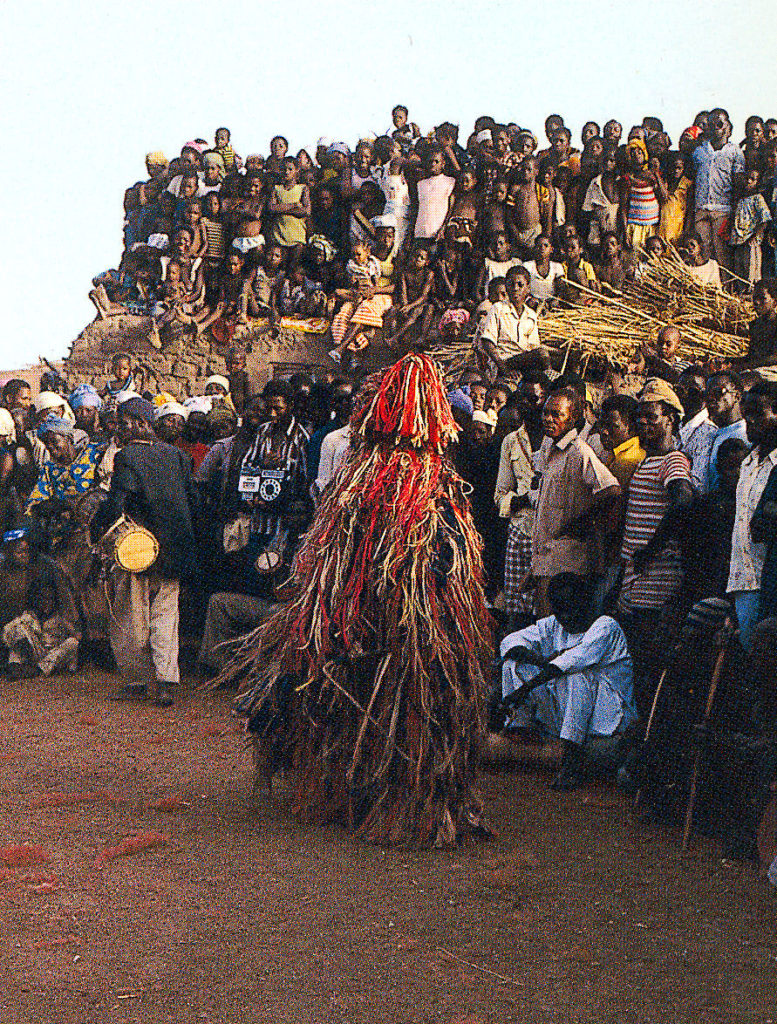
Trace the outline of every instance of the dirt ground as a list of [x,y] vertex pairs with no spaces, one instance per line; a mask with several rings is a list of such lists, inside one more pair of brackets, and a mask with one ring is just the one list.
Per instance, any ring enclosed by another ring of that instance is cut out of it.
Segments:
[[[385,850],[355,844],[340,828],[300,826],[288,816],[282,784],[275,800],[248,805],[253,771],[227,694],[198,692],[185,682],[172,709],[107,701],[114,679],[91,672],[74,680],[34,681],[0,686],[0,846],[21,842],[40,846],[51,861],[0,872],[0,1023],[175,1022],[183,1024],[453,1024],[584,1022],[631,1024],[777,1021],[776,895],[753,867],[722,863],[718,846],[700,838],[682,855],[676,835],[634,823],[626,799],[604,784],[562,796],[547,791],[547,767],[484,773],[480,785],[499,839],[450,853]],[[110,860],[111,851],[128,838],[163,835],[158,845]],[[82,803],[62,803],[57,794],[79,794]],[[168,810],[152,806],[168,797]]]

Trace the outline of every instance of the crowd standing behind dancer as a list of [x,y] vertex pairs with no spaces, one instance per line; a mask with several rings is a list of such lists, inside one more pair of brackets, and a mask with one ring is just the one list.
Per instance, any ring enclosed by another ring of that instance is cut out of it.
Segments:
[[[220,672],[227,656],[217,643],[239,636],[274,613],[315,509],[325,503],[351,451],[350,411],[359,403],[362,351],[380,337],[396,350],[473,341],[472,366],[450,384],[449,402],[462,440],[446,454],[466,480],[473,521],[484,547],[484,590],[502,646],[503,683],[490,702],[493,731],[566,743],[559,790],[580,784],[606,744],[619,764],[630,750],[649,765],[638,739],[681,629],[722,628],[743,685],[763,689],[773,624],[776,387],[757,370],[777,365],[777,288],[773,220],[776,215],[777,120],[750,117],[740,146],[725,109],[699,112],[674,148],[658,117],[646,117],[627,131],[615,120],[586,122],[578,145],[559,114],[547,117],[543,142],[529,129],[480,116],[465,140],[450,121],[423,135],[400,104],[386,135],[349,144],[324,138],[294,155],[279,134],[266,157],[250,153],[221,126],[210,143],[194,138],[169,162],[160,151],[147,154],[147,176],[125,192],[124,252],[118,267],[96,276],[90,296],[101,319],[124,313],[149,316],[151,345],[164,348],[175,334],[209,334],[229,351],[226,375],[209,377],[204,397],[155,394],[133,353],[117,353],[101,394],[88,381],[72,386],[48,372],[36,397],[22,380],[10,380],[2,387],[0,502],[4,531],[2,625],[10,675],[73,667],[72,653],[111,665],[134,673],[118,696],[171,703],[178,680],[179,592],[181,630],[205,636],[199,658],[205,671]],[[542,344],[544,313],[627,293],[649,258],[674,245],[700,283],[752,295],[754,313],[746,356],[693,366],[677,356],[683,329],[664,327],[624,365],[588,366],[584,380],[573,355],[562,366]],[[254,321],[329,331],[331,371],[318,381],[301,373],[256,389],[237,330]],[[154,533],[161,553],[149,574],[119,572],[101,547],[112,607],[94,577],[75,571],[86,549],[123,514]],[[763,699],[749,725],[769,736],[773,702]],[[752,851],[752,821],[740,849]],[[658,715],[677,716],[659,701]],[[700,664],[713,648],[709,633]]]

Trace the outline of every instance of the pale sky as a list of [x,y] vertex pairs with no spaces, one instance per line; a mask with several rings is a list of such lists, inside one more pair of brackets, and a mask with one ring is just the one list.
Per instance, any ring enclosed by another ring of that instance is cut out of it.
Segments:
[[396,0],[392,2],[237,0],[225,3],[133,0],[132,4],[2,0],[0,23],[5,52],[0,76],[6,175],[1,208],[3,330],[0,336],[0,369],[65,355],[70,342],[94,316],[87,295],[92,277],[121,259],[123,190],[144,176],[143,154],[159,148],[172,158],[189,137],[212,139],[216,127],[227,124],[238,153],[267,152],[272,135],[286,134],[294,152],[323,135],[353,142],[363,133],[387,131],[393,104],[405,103],[424,132],[444,119],[460,124],[464,140],[479,113],[518,123],[541,136],[545,115],[561,112],[577,143],[584,121],[617,118],[627,129],[648,113],[661,117],[674,143],[699,109],[720,105],[729,110],[739,142],[747,114],[777,115],[777,67],[772,50],[777,22],[773,0],[750,0],[747,4],[717,0],[655,0],[650,4],[621,0],[541,0],[535,4],[519,0]]

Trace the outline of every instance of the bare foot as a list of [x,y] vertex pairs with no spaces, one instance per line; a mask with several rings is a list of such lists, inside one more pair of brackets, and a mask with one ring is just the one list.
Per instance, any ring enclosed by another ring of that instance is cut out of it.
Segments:
[[97,291],[92,289],[89,293],[89,298],[97,310],[98,318],[102,320],[106,319],[106,314],[100,303]]

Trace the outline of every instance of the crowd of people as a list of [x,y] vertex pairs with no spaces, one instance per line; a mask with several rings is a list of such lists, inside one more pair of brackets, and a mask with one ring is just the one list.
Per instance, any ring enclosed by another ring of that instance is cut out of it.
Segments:
[[[253,389],[240,345],[230,347],[226,374],[209,376],[203,397],[147,392],[131,353],[118,353],[102,393],[87,381],[70,388],[49,372],[36,396],[22,380],[7,381],[2,390],[0,492],[4,544],[2,620],[8,674],[15,678],[75,669],[79,658],[112,659],[128,679],[118,696],[170,704],[179,680],[179,633],[202,636],[198,662],[209,675],[222,672],[233,641],[266,619],[293,588],[295,551],[349,454],[352,413],[374,397],[374,383],[358,374],[359,352],[378,331],[398,350],[432,345],[435,338],[473,339],[473,365],[448,384],[448,401],[461,434],[446,456],[469,487],[469,506],[483,546],[485,593],[494,621],[497,672],[488,714],[493,748],[499,733],[535,746],[561,739],[564,753],[554,788],[571,789],[600,767],[618,767],[622,784],[638,788],[647,813],[677,814],[678,778],[691,741],[712,751],[708,807],[724,791],[730,850],[749,856],[772,779],[777,576],[777,383],[757,370],[777,363],[777,286],[772,235],[777,120],[750,117],[742,146],[734,145],[726,111],[701,112],[673,150],[658,118],[647,117],[622,140],[618,122],[586,123],[579,153],[559,116],[547,118],[545,150],[530,131],[480,117],[464,149],[449,122],[423,138],[404,107],[394,108],[392,131],[355,148],[321,138],[315,152],[289,157],[286,139],[272,139],[269,157],[239,157],[223,127],[211,146],[194,139],[173,162],[149,153],[149,178],[126,192],[125,253],[119,268],[96,279],[93,300],[104,317],[123,309],[152,315],[152,344],[165,345],[165,328],[176,320],[228,344],[240,319],[297,315],[331,322],[333,369],[318,381],[302,373]],[[682,331],[669,324],[625,366],[607,365],[583,379],[573,353],[562,364],[541,343],[543,308],[625,288],[644,258],[675,245],[707,286],[749,291],[754,309],[747,355],[698,366],[679,359]],[[150,530],[160,553],[145,573],[123,568],[115,559],[116,524]],[[702,714],[717,644],[726,654],[727,674],[711,716]],[[502,346],[519,341],[520,360],[506,359]]]
[[[590,303],[598,291],[615,295],[629,286],[645,258],[675,246],[699,281],[744,292],[776,272],[774,236],[777,119],[749,116],[741,145],[731,140],[733,128],[725,110],[700,111],[673,148],[660,119],[650,115],[624,133],[618,121],[586,122],[578,147],[560,114],[546,118],[544,141],[528,129],[481,116],[462,146],[457,125],[445,121],[423,137],[404,106],[396,106],[386,135],[361,139],[353,152],[347,143],[324,138],[293,156],[285,137],[272,138],[269,155],[237,154],[227,127],[218,128],[212,141],[192,139],[169,161],[161,151],[146,154],[147,178],[126,189],[124,251],[119,267],[95,277],[90,295],[101,317],[124,312],[151,315],[151,343],[162,348],[172,327],[229,342],[238,326],[260,321],[305,320],[330,336],[332,360],[356,363],[379,329],[386,341],[433,339],[451,333],[494,342],[496,334],[519,338],[524,348],[538,343],[531,318],[558,303]],[[527,300],[519,329],[504,316],[487,318],[492,305],[505,299],[507,272],[520,266]]]

